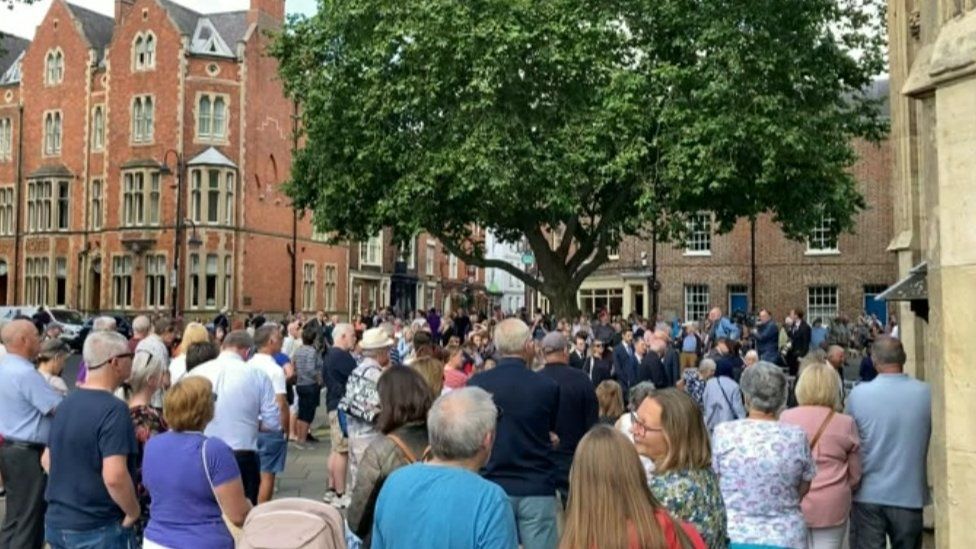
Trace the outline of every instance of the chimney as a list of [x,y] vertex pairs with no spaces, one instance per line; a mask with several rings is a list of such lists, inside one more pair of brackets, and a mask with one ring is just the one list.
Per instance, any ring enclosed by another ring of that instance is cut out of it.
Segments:
[[115,0],[115,12],[114,17],[117,25],[122,21],[122,20],[128,13],[131,9],[135,2],[135,0]]
[[265,16],[269,16],[276,21],[283,22],[285,17],[285,0],[250,0],[250,6],[249,10],[252,16],[258,16],[262,14]]

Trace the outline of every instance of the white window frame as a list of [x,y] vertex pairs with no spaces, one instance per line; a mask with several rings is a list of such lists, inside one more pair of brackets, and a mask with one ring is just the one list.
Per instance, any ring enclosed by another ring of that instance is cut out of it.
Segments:
[[448,279],[457,279],[461,278],[458,274],[458,269],[459,265],[458,258],[451,252],[448,259]]
[[45,111],[43,121],[43,139],[42,148],[43,156],[48,157],[56,157],[61,155],[62,148],[63,122],[63,113],[59,110],[52,110],[50,111]]
[[134,71],[149,71],[155,69],[155,57],[157,41],[154,33],[150,31],[136,33],[133,39],[132,52],[132,66]]
[[167,268],[168,262],[165,254],[146,254],[145,259],[144,304],[145,309],[153,309],[157,310],[166,308],[167,278]]
[[104,180],[100,178],[92,179],[91,194],[91,216],[90,223],[93,230],[101,229],[103,225],[104,197]]
[[[161,175],[158,169],[133,169],[123,171],[121,179],[122,187],[120,224],[125,227],[158,226],[161,220],[162,198],[162,190]],[[141,185],[136,184],[141,181]]]
[[302,266],[302,311],[314,311],[317,305],[316,301],[317,285],[317,267],[315,263],[306,261]]
[[103,151],[105,143],[105,111],[103,103],[93,107],[92,118],[92,151]]
[[435,263],[436,252],[435,245],[429,241],[426,246],[425,265],[425,274],[428,276],[433,276],[435,269]]
[[684,256],[711,256],[712,231],[712,217],[710,213],[704,212],[700,212],[695,214],[690,215],[686,223],[688,232],[685,241]]
[[325,311],[333,311],[336,309],[337,287],[337,276],[338,270],[336,264],[324,264],[324,278],[323,307]]
[[[27,217],[26,232],[38,232],[65,231],[70,228],[70,181],[59,179],[33,179],[27,181]],[[61,212],[63,205],[59,199],[58,191],[62,185],[68,185],[67,218],[68,222],[67,226],[60,226]]]
[[47,305],[50,297],[51,262],[49,257],[39,256],[35,256],[25,258],[25,304],[38,306]]
[[684,311],[684,317],[686,321],[700,321],[707,317],[710,307],[710,287],[706,284],[686,284],[683,289]]
[[[234,225],[234,195],[236,184],[236,169],[214,166],[195,166],[189,170],[188,202],[189,206],[188,215],[194,222],[209,225]],[[216,201],[214,213],[216,218],[211,218],[211,201]],[[210,184],[215,181],[216,187]]]
[[48,51],[45,57],[45,74],[44,81],[45,85],[50,86],[58,85],[63,82],[64,74],[64,54],[60,47]]
[[620,245],[621,239],[619,231],[615,230],[609,230],[608,235],[607,256],[608,260],[613,261],[619,260],[620,256]]
[[[210,93],[198,93],[195,108],[195,133],[197,142],[228,143],[228,137],[230,106],[230,96],[226,94]],[[219,119],[217,107],[218,101],[222,104],[222,113]],[[204,108],[206,104],[206,113]]]
[[812,230],[810,235],[807,240],[807,248],[805,253],[810,256],[831,255],[836,255],[840,254],[839,245],[839,236],[835,231],[834,226],[834,219],[828,216],[822,216],[818,225]]
[[825,325],[831,322],[838,316],[840,303],[838,285],[824,284],[822,285],[815,285],[807,287],[807,307],[806,318],[810,319],[823,318]]
[[119,310],[125,310],[132,307],[133,282],[133,273],[134,259],[132,255],[126,254],[112,255],[112,298],[113,306]]
[[14,216],[15,190],[13,186],[0,187],[0,235],[10,235],[14,234]]
[[376,235],[372,236],[366,241],[360,242],[360,264],[371,266],[382,266],[382,230]]
[[[68,281],[68,263],[66,257],[55,257],[52,275],[54,281],[52,286],[53,302],[54,306],[67,307],[69,290]],[[59,289],[64,289],[59,297]]]

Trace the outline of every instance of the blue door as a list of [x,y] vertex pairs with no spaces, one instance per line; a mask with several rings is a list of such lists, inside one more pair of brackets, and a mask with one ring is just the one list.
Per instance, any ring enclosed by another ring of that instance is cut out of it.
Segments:
[[879,301],[874,298],[879,294],[877,292],[865,290],[864,299],[864,310],[869,314],[875,315],[883,326],[885,326],[887,322],[888,310],[886,301]]
[[748,312],[748,294],[744,293],[730,293],[729,300],[730,315],[736,312],[742,312],[744,313]]

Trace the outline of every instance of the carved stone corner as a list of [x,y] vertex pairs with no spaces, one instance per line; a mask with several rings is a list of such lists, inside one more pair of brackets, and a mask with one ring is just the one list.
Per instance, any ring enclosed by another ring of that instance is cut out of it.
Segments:
[[920,10],[917,9],[912,11],[909,15],[908,20],[908,25],[910,34],[915,40],[919,40],[921,35],[921,15]]

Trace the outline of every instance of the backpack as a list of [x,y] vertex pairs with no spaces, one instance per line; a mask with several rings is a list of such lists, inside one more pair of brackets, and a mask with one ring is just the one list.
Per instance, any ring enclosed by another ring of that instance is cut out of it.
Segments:
[[247,516],[240,539],[237,545],[237,549],[346,549],[345,530],[344,520],[339,512],[328,504],[303,498],[284,498],[262,504],[254,508]]

